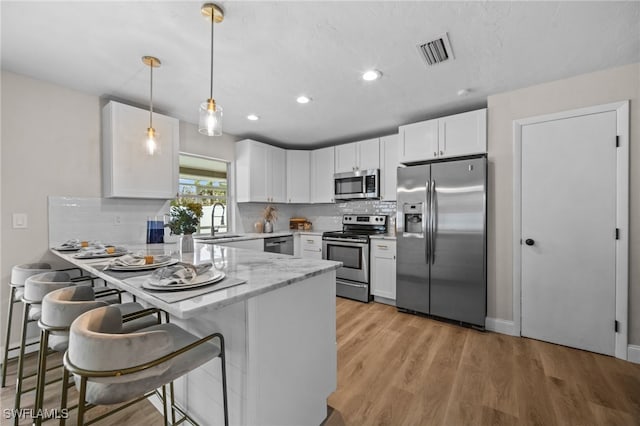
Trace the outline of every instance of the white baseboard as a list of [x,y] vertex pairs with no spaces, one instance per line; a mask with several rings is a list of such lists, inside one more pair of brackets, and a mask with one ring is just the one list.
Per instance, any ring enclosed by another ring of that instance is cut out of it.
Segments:
[[503,334],[514,336],[520,336],[520,333],[515,330],[514,322],[512,321],[495,318],[486,317],[485,324],[485,329],[491,331]]
[[388,304],[386,305],[396,306],[395,300],[393,299],[388,298],[380,296],[374,296],[374,301],[379,303]]
[[627,359],[630,363],[631,362],[640,364],[640,346],[636,345],[628,345],[628,355]]

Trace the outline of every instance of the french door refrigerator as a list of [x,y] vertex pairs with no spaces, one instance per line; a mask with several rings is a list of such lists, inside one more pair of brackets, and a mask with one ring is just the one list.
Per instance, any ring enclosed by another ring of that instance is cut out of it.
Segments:
[[398,168],[397,195],[397,272],[396,306],[401,310],[422,313],[484,328],[486,312],[486,186],[487,164],[485,155]]

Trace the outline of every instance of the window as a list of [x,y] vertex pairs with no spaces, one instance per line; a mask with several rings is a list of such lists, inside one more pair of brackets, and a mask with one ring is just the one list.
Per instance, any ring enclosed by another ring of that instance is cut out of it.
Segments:
[[179,193],[181,198],[191,199],[203,204],[203,215],[200,221],[198,233],[211,234],[212,218],[216,232],[227,232],[229,225],[228,219],[227,198],[228,178],[227,180],[228,163],[222,161],[200,156],[184,154],[180,154]]

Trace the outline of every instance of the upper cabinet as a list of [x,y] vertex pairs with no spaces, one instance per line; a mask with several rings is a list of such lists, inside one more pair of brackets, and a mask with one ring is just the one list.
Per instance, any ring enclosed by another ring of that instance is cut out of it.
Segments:
[[157,149],[154,155],[149,155],[146,149],[146,130],[149,126],[149,111],[116,102],[110,101],[102,110],[102,159],[103,197],[173,199],[178,191],[179,171],[179,120],[156,113],[153,114],[153,123],[157,137]]
[[380,169],[380,142],[379,138],[375,138],[357,142],[335,146],[335,173],[349,172],[359,170]]
[[381,165],[380,170],[380,196],[381,200],[396,201],[397,172],[397,168],[399,164],[398,155],[398,134],[380,137],[380,161]]
[[284,149],[247,139],[237,142],[235,146],[236,178],[237,202],[286,202],[286,161]]
[[399,128],[400,139],[399,146],[400,163],[406,163],[484,153],[487,149],[486,124],[486,108],[481,110],[473,111],[440,118],[406,125]]
[[298,150],[286,150],[286,175],[287,203],[308,203],[311,201],[310,196],[310,151]]
[[311,203],[330,203],[334,202],[334,165],[335,147],[329,147],[311,151]]

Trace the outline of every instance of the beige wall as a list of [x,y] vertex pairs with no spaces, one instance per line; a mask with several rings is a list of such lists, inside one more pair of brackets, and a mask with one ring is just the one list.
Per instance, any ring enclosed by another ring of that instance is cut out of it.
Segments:
[[631,128],[630,143],[630,279],[629,304],[630,320],[629,344],[640,344],[640,148],[638,144],[640,137],[640,63],[578,76],[488,97],[488,147],[490,167],[489,173],[488,276],[488,316],[512,321],[512,268],[513,160],[513,121],[517,119],[630,99]]
[[[9,294],[8,282],[11,268],[14,264],[45,260],[56,261],[48,251],[48,218],[47,195],[89,197],[101,197],[100,123],[100,99],[96,96],[89,95],[13,73],[1,71],[1,148],[0,207],[1,217],[0,251],[2,255],[0,262],[0,293],[2,300],[0,311],[0,322],[3,345],[6,316],[6,301]],[[234,161],[234,137],[227,135],[217,138],[210,138],[199,134],[196,125],[180,122],[181,151]],[[12,229],[12,214],[17,212],[28,214],[28,229]],[[17,328],[13,327],[12,340],[18,339]]]

